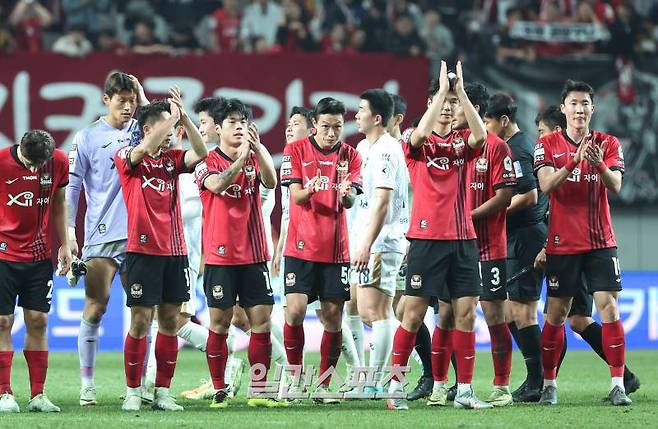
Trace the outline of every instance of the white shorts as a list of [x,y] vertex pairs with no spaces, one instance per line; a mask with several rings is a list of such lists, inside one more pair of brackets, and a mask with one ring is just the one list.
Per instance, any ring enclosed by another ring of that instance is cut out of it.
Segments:
[[82,249],[82,255],[81,257],[82,261],[86,262],[93,258],[101,258],[112,259],[116,264],[120,272],[125,272],[126,268],[125,260],[126,256],[126,250],[127,240],[119,240],[111,242],[92,245],[84,245]]
[[198,270],[191,267],[186,268],[186,274],[188,286],[188,290],[190,298],[188,301],[182,303],[180,312],[187,315],[194,316],[197,308],[196,295],[197,282],[199,281],[203,282],[203,278],[198,276]]
[[365,271],[358,273],[352,270],[354,282],[360,287],[373,287],[378,289],[390,297],[394,297],[397,286],[397,281],[398,273],[404,257],[402,253],[388,252],[372,253]]

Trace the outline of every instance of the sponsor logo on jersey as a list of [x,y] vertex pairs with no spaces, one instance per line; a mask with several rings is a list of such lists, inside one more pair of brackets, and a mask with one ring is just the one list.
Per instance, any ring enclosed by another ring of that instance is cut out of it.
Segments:
[[296,274],[294,273],[287,273],[285,277],[285,283],[286,287],[291,287],[295,285],[296,281]]
[[553,242],[555,246],[559,246],[560,242],[560,236],[558,235],[554,235],[553,240]]
[[15,179],[10,179],[5,182],[8,185],[10,185],[14,183],[20,179],[18,178],[13,178]]
[[506,156],[503,161],[505,171],[512,172],[513,170],[513,166],[512,159],[508,156]]
[[22,176],[22,179],[26,181],[35,181],[39,178],[35,175],[30,175],[32,176]]
[[220,245],[218,248],[218,254],[221,256],[225,256],[226,252],[226,246],[224,245]]
[[256,175],[256,171],[254,166],[252,165],[245,165],[244,168],[244,173],[248,181],[252,181],[255,180]]
[[477,173],[484,174],[488,169],[488,160],[485,158],[478,158],[476,162],[475,168]]
[[223,297],[224,296],[223,291],[223,287],[220,285],[214,285],[212,288],[212,295],[215,300],[221,300]]
[[143,294],[143,290],[142,285],[138,283],[135,283],[131,285],[130,289],[130,293],[132,298],[137,299],[141,298]]
[[336,168],[338,173],[346,174],[348,171],[348,163],[346,160],[342,160],[337,163],[337,167]]
[[7,247],[7,243],[5,242],[0,242],[0,251],[6,251]]
[[33,205],[34,193],[30,191],[25,191],[15,196],[11,194],[8,194],[9,200],[6,206],[16,205],[22,207],[32,207]]
[[52,176],[49,174],[45,174],[41,176],[40,181],[40,185],[45,187],[46,186],[51,186],[53,182],[52,180]]
[[544,161],[545,157],[545,151],[542,145],[537,145],[535,146],[534,155],[534,161],[537,162]]
[[445,157],[438,157],[434,158],[427,156],[426,155],[427,161],[426,166],[429,167],[433,167],[443,171],[447,171],[450,167],[450,162],[449,158]]
[[523,171],[521,165],[522,164],[518,161],[514,161],[513,164],[515,175],[516,179],[517,178],[523,177]]
[[422,279],[421,275],[417,274],[413,274],[415,275],[412,275],[410,280],[410,284],[413,289],[420,289],[422,286]]
[[174,171],[175,167],[173,161],[172,161],[168,159],[164,161],[164,167],[165,171],[169,174],[172,174]]
[[106,224],[99,224],[98,229],[99,234],[103,235],[104,234],[108,231],[107,230]]
[[305,242],[301,240],[299,242],[298,240],[297,247],[299,250],[303,250],[305,246]]
[[424,219],[421,219],[420,224],[421,225],[419,225],[421,229],[427,229],[428,227],[428,221]]
[[148,238],[147,234],[141,234],[139,238],[140,243],[144,244],[147,243],[148,239]]

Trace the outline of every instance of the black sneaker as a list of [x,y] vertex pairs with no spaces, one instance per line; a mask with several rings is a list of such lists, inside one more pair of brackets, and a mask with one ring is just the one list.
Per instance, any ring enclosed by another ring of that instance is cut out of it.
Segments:
[[407,400],[413,401],[430,396],[433,386],[433,378],[429,377],[421,376],[418,381],[417,385],[414,390],[410,392],[407,396]]
[[455,384],[449,388],[447,394],[447,401],[454,401],[455,398],[457,394],[457,384]]
[[533,403],[539,402],[542,395],[542,389],[538,388],[530,387],[525,381],[519,388],[512,393],[512,397],[514,402],[518,402]]
[[629,376],[624,378],[624,386],[626,394],[629,395],[633,393],[639,389],[641,384],[639,379],[634,373],[630,373],[630,371],[629,370],[630,375]]

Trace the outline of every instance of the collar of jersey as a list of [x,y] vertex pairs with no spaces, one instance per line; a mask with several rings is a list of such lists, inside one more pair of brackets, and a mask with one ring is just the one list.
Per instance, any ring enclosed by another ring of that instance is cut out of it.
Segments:
[[339,141],[331,148],[327,149],[325,149],[321,148],[313,136],[309,136],[309,140],[314,147],[323,154],[326,155],[330,154],[339,150],[343,142]]

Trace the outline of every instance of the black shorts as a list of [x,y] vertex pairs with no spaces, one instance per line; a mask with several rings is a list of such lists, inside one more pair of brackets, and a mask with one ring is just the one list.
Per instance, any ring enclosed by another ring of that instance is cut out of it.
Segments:
[[248,308],[258,305],[273,305],[274,302],[269,273],[266,263],[255,263],[243,265],[205,265],[204,274],[204,289],[209,307],[223,309],[231,308],[238,302],[241,307]]
[[547,264],[546,271],[548,288],[547,295],[553,297],[573,297],[585,293],[592,294],[598,291],[618,291],[622,290],[620,271],[616,248],[594,250],[586,253],[573,255],[547,255]]
[[349,269],[350,271],[349,263],[325,263],[308,261],[292,257],[285,257],[285,268],[284,281],[285,295],[296,293],[306,294],[308,297],[308,304],[317,300],[323,301],[330,300],[350,301]]
[[467,296],[481,296],[482,288],[478,266],[479,254],[475,240],[427,240],[411,239],[408,254],[408,262],[405,295],[413,296],[436,297],[444,301],[448,301]]
[[479,299],[482,301],[487,301],[506,300],[507,298],[506,277],[506,259],[498,259],[500,260],[482,261],[480,263],[480,273],[482,280],[482,294]]
[[150,307],[165,303],[178,304],[189,301],[189,285],[191,280],[188,268],[188,256],[166,256],[150,255],[128,252],[126,256],[126,267],[127,283],[124,287],[127,296],[126,305],[130,307],[137,306]]
[[35,262],[15,262],[0,260],[0,315],[13,315],[16,307],[16,300],[18,296],[18,305],[24,309],[32,310],[46,313],[50,311],[53,287],[53,267],[50,260]]
[[[525,267],[532,267],[537,255],[542,249],[546,241],[547,233],[547,225],[542,222],[537,224],[520,228],[508,233],[507,242],[507,275],[511,277],[522,270]],[[508,298],[513,301],[537,301],[540,297],[544,273],[533,269],[516,280],[507,285]]]
[[[570,317],[576,315],[580,316],[591,317],[593,309],[593,295],[588,292],[585,288],[579,288],[576,292],[573,298],[571,307],[567,317]],[[547,312],[548,304],[548,300],[546,300],[543,312],[545,315]]]

